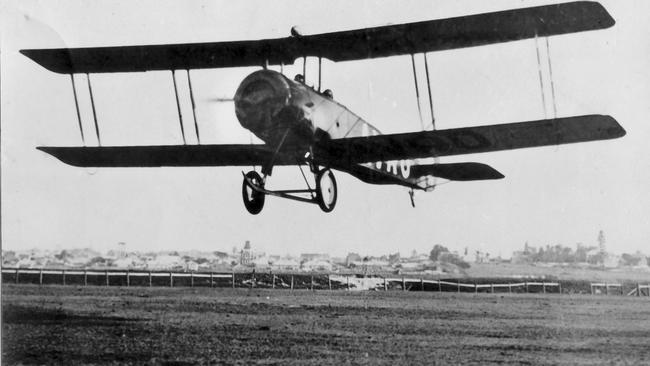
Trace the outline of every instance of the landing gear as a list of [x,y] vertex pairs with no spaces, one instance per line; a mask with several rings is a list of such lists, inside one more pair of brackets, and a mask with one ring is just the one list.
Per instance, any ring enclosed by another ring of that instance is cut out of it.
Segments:
[[332,172],[330,169],[321,169],[316,175],[316,199],[319,206],[324,212],[331,212],[335,207],[337,199],[337,186],[336,181]]
[[275,196],[304,202],[317,204],[325,212],[331,212],[335,207],[337,200],[337,185],[333,173],[330,169],[326,168],[318,170],[316,166],[309,164],[314,175],[316,183],[315,189],[312,189],[304,176],[308,189],[280,190],[269,190],[265,188],[265,179],[255,171],[250,171],[244,175],[242,186],[242,197],[247,211],[254,215],[259,214],[263,208],[266,195]]
[[257,188],[263,189],[264,185],[264,181],[260,175],[255,171],[249,171],[245,176],[242,185],[242,195],[245,206],[248,212],[254,215],[259,214],[264,206],[265,198],[265,193]]

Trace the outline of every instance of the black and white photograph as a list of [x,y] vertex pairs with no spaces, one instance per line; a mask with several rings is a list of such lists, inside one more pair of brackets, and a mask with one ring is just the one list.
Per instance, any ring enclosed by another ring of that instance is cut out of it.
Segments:
[[650,143],[650,1],[476,0],[245,1],[7,0],[0,3],[0,117],[1,365],[635,365],[650,364]]

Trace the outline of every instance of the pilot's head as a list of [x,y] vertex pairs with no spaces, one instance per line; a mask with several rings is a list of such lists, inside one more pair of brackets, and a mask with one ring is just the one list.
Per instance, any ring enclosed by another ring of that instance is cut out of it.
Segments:
[[301,74],[296,74],[294,78],[295,81],[302,83],[304,83],[304,76]]
[[331,99],[333,99],[333,93],[331,89],[327,89],[323,91],[323,95]]

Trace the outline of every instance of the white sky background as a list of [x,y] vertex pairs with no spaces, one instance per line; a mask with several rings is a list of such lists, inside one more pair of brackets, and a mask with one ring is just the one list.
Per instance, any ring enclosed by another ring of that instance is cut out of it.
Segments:
[[[131,250],[187,249],[227,250],[250,239],[256,250],[279,254],[313,252],[378,254],[393,252],[429,251],[436,242],[457,250],[482,248],[505,256],[529,244],[596,245],[597,232],[604,229],[609,249],[616,252],[646,251],[650,243],[650,145],[650,89],[649,1],[601,1],[618,23],[611,29],[549,38],[558,115],[611,114],[628,132],[619,140],[454,157],[441,162],[474,161],[489,164],[507,176],[500,181],[443,184],[432,193],[416,193],[416,209],[410,205],[406,188],[370,185],[338,172],[339,200],[335,211],[325,215],[317,206],[269,197],[261,215],[249,215],[241,201],[241,168],[82,169],[66,165],[34,147],[81,145],[69,76],[52,73],[17,52],[24,48],[82,47],[219,41],[286,37],[294,24],[307,34],[425,20],[551,3],[555,1],[432,1],[223,2],[157,1],[138,2],[40,1],[3,1],[2,6],[2,249],[93,247],[106,250],[124,241]],[[438,129],[544,119],[534,41],[526,41],[428,54]],[[181,144],[170,72],[91,75],[103,145]],[[336,99],[386,133],[413,131],[419,128],[409,56],[334,64],[324,61],[323,85],[333,90]],[[232,97],[239,82],[255,68],[191,71],[202,143],[248,143],[251,135],[238,124],[232,104],[209,102],[210,97]],[[85,77],[76,77],[87,144],[96,144]],[[297,168],[275,168],[270,187],[300,186],[302,179]],[[177,73],[188,141],[194,143],[190,104],[184,72]],[[553,116],[547,70],[544,66],[548,117]],[[303,68],[299,60],[284,71],[291,76]],[[428,120],[428,99],[421,88],[423,112]],[[313,83],[316,70],[311,67],[306,78]],[[424,81],[424,67],[419,56],[420,81]]]

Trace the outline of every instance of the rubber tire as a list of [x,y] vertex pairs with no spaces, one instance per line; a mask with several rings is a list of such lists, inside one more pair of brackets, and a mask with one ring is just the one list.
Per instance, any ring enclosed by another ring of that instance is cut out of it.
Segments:
[[[250,188],[248,182],[244,178],[242,185],[242,196],[244,205],[248,212],[254,215],[259,214],[262,210],[264,206],[265,198],[265,194],[260,192],[255,191]],[[264,186],[262,178],[256,171],[249,171],[245,176],[262,187]],[[252,190],[252,192],[249,199],[249,194],[248,189]]]
[[[338,193],[337,192],[337,184],[334,175],[330,169],[322,169],[317,173],[316,178],[316,196],[319,207],[325,212],[331,212],[335,208],[337,200]],[[324,200],[321,189],[321,181],[328,176],[331,178],[331,186],[333,197],[332,202],[328,205]]]

